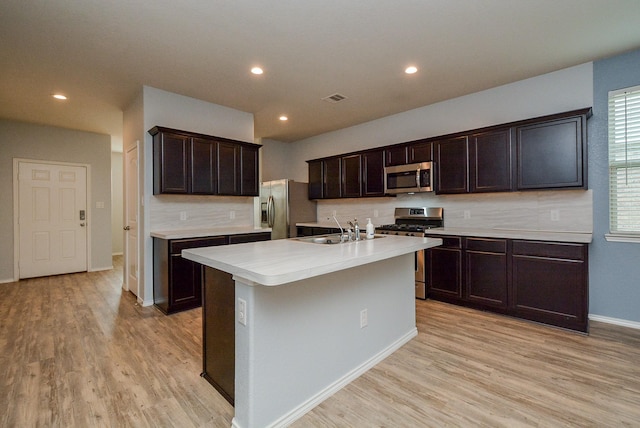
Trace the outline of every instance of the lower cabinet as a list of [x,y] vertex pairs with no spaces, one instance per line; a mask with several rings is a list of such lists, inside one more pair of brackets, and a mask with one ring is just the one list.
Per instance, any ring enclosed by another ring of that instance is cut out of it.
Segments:
[[513,244],[512,266],[513,298],[515,314],[522,318],[582,331],[588,331],[588,285],[587,262],[587,246],[578,244],[535,242],[515,240]]
[[203,294],[203,370],[202,375],[230,404],[234,405],[235,369],[235,285],[231,274],[205,266],[203,270],[204,279],[202,284]]
[[154,275],[153,279],[154,305],[164,313],[169,314],[199,307],[202,303],[202,281],[201,264],[182,258],[181,252],[185,249],[269,240],[271,232],[197,238],[169,240],[153,237],[154,263]]
[[297,226],[297,237],[312,236],[330,234],[334,233],[338,234],[340,233],[340,229],[335,228],[321,227]]
[[510,315],[525,319],[583,332],[588,332],[588,246],[584,244],[485,238],[470,238],[430,235],[443,239],[443,245],[426,250],[426,265],[427,297],[451,303]]

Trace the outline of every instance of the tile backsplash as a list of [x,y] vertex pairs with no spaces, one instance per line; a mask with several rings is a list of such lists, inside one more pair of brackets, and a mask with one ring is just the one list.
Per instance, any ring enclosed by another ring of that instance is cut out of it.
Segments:
[[150,198],[149,204],[150,222],[150,231],[194,229],[230,226],[254,226],[254,197],[191,196],[187,195],[158,195]]
[[514,192],[458,195],[436,195],[432,193],[424,193],[412,195],[400,195],[393,197],[318,201],[318,222],[334,221],[331,218],[334,210],[339,221],[343,222],[357,218],[360,224],[366,224],[366,218],[370,217],[375,225],[394,223],[394,207],[444,207],[445,227],[524,230],[539,231],[592,232],[593,227],[592,190],[552,190],[548,191]]

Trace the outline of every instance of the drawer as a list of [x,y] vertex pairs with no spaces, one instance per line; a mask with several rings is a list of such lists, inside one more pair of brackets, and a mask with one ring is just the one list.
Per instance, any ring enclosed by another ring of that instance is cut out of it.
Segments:
[[181,251],[185,249],[194,248],[213,246],[226,245],[228,242],[227,236],[216,236],[218,237],[196,238],[190,239],[170,240],[170,254],[181,254]]
[[262,232],[260,233],[254,233],[234,235],[229,235],[229,244],[249,243],[250,242],[266,241],[271,239],[271,232]]
[[425,236],[429,238],[437,238],[442,239],[443,243],[439,248],[455,248],[462,249],[461,241],[461,237],[457,236],[434,235],[430,235],[426,234]]
[[475,251],[488,252],[499,253],[503,254],[507,252],[507,240],[503,239],[474,238],[466,238],[466,250]]
[[556,243],[519,240],[513,240],[513,255],[520,255],[542,257],[562,259],[579,260],[584,261],[586,258],[586,246],[583,244]]

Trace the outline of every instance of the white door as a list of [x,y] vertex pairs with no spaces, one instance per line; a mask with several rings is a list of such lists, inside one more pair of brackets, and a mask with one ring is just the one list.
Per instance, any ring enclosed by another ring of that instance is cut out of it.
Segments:
[[134,295],[139,296],[138,281],[138,270],[139,266],[138,255],[138,215],[139,211],[138,206],[138,145],[136,145],[125,153],[125,172],[124,177],[125,195],[124,202],[125,208],[124,223],[125,235],[124,239],[125,245],[125,274],[124,288],[132,292]]
[[87,202],[86,187],[87,167],[55,164],[44,164],[28,162],[18,162],[18,184],[19,194],[18,198],[19,268],[19,278],[26,278],[87,271]]

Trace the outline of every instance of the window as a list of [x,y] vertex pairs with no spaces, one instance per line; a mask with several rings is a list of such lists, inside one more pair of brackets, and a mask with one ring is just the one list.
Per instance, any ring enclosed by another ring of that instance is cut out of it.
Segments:
[[633,241],[640,240],[640,86],[609,92],[609,126],[609,177],[610,199],[610,236],[627,237]]

